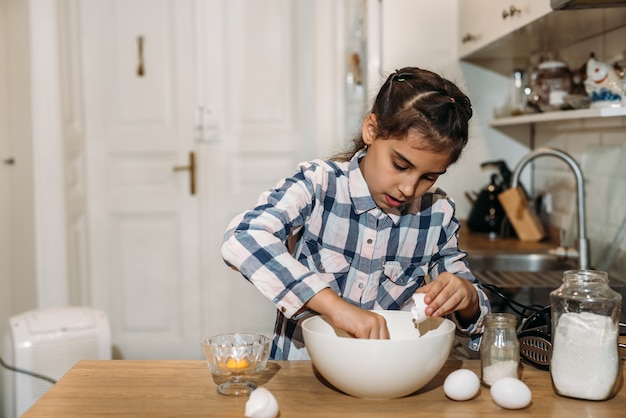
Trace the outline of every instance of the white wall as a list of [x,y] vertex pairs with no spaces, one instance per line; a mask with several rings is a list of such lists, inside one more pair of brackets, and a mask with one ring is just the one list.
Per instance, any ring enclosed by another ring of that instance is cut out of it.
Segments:
[[409,0],[383,0],[383,15],[382,26],[383,36],[381,65],[384,75],[404,66],[416,66],[436,72],[454,82],[469,96],[473,103],[474,116],[470,122],[470,140],[461,158],[438,182],[438,186],[445,190],[457,203],[457,216],[464,219],[468,216],[471,204],[464,195],[466,191],[482,189],[489,181],[489,173],[481,171],[480,162],[496,159],[503,159],[512,165],[528,148],[516,141],[490,129],[484,128],[491,117],[492,103],[505,100],[508,89],[508,79],[459,62],[457,48],[458,36],[458,9],[457,0],[443,0],[435,2],[428,2]]

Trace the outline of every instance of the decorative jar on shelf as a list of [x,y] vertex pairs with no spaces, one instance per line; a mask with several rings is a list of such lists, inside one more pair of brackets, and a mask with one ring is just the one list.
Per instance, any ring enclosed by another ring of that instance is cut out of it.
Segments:
[[530,99],[544,111],[549,110],[556,110],[563,104],[566,96],[571,93],[572,87],[572,75],[566,63],[559,61],[547,61],[539,64]]

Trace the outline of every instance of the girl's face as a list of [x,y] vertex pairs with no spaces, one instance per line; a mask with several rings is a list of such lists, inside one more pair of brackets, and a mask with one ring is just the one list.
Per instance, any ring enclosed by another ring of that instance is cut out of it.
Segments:
[[363,125],[363,138],[368,147],[368,151],[360,163],[360,168],[372,196],[378,206],[387,213],[399,214],[402,206],[420,197],[435,183],[439,176],[445,173],[450,161],[450,156],[446,153],[438,153],[424,148],[425,139],[415,131],[411,131],[406,137],[395,139],[384,139],[376,137],[377,130],[376,119],[374,115],[369,115]]

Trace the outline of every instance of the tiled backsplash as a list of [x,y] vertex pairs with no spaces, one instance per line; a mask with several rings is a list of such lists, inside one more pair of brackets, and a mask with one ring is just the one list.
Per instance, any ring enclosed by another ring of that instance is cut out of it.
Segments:
[[[617,276],[626,278],[626,238],[624,232],[626,226],[622,226],[626,220],[626,118],[616,118],[600,121],[594,120],[570,121],[539,126],[536,132],[536,146],[546,146],[558,148],[570,154],[581,166],[585,180],[587,230],[590,243],[592,266],[602,270],[609,270]],[[550,195],[547,206],[544,203],[544,219],[551,225],[566,231],[566,245],[574,247],[578,234],[576,226],[576,191],[575,178],[569,167],[559,159],[547,157],[536,159],[534,163],[534,195]],[[612,261],[611,266],[607,265],[607,261]],[[618,246],[611,251],[613,245]]]

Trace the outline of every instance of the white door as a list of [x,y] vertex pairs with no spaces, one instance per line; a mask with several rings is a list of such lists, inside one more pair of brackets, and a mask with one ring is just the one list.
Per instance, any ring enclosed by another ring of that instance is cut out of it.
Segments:
[[[218,249],[227,223],[236,213],[252,205],[259,193],[293,170],[299,158],[298,141],[310,144],[312,133],[307,132],[302,102],[296,102],[297,88],[311,88],[305,72],[297,78],[301,60],[296,44],[307,31],[298,31],[298,22],[306,16],[296,11],[296,3],[288,0],[121,0],[104,2],[93,0],[82,2],[83,57],[85,77],[88,168],[88,202],[90,223],[91,291],[93,305],[107,311],[111,320],[116,358],[199,358],[199,339],[204,335],[227,331],[247,331],[272,332],[274,309],[248,282],[224,266]],[[174,171],[174,167],[187,165],[190,151],[196,153],[196,195],[189,194],[189,171]]]
[[313,145],[313,132],[305,127],[313,112],[313,100],[303,106],[296,98],[306,97],[311,85],[311,71],[303,68],[313,60],[311,52],[305,59],[297,47],[308,42],[309,36],[301,7],[307,3],[288,0],[201,1],[197,16],[199,32],[198,54],[199,60],[199,102],[203,109],[205,134],[199,147],[200,161],[200,181],[203,185],[202,208],[202,237],[206,239],[202,270],[206,272],[205,315],[207,332],[244,331],[272,332],[275,307],[236,272],[224,267],[220,252],[223,233],[229,221],[238,213],[254,204],[260,192],[274,186],[280,178],[292,173],[298,160],[303,158],[301,144]]
[[196,355],[201,332],[200,281],[198,270],[198,196],[189,193],[189,171],[174,171],[174,167],[187,165],[189,153],[196,151],[193,139],[193,118],[194,112],[192,1],[123,0],[105,1],[81,2],[82,18],[88,185],[88,200],[91,265],[91,293],[93,305],[106,311],[111,322],[116,358],[191,358]]

